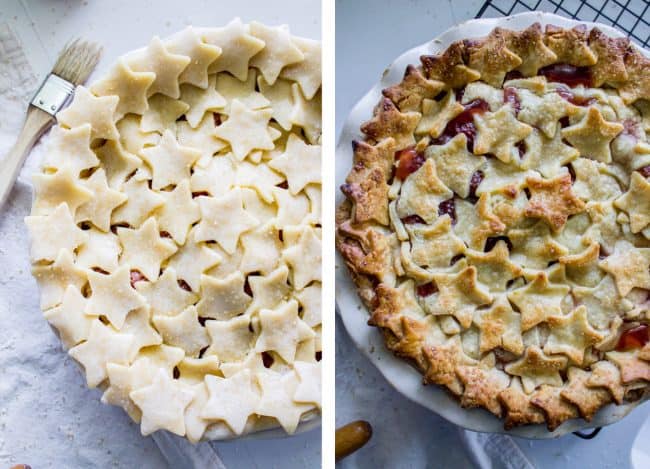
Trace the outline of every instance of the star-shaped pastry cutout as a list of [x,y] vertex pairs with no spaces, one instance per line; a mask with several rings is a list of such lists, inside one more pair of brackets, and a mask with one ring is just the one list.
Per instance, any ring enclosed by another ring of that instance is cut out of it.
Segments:
[[429,146],[425,152],[425,156],[435,160],[439,176],[443,183],[461,197],[466,199],[470,192],[470,183],[473,174],[485,164],[485,158],[481,156],[478,157],[467,151],[467,139],[464,133],[460,133],[447,143],[441,146],[435,145]]
[[50,133],[47,143],[47,149],[43,158],[42,168],[60,170],[65,166],[69,166],[73,175],[78,175],[82,171],[97,166],[99,162],[95,154],[90,147],[90,142],[91,128],[90,124],[84,124],[72,129],[66,129],[59,126],[55,126]]
[[503,83],[506,73],[518,67],[522,64],[522,59],[507,47],[504,37],[497,31],[493,30],[487,37],[482,40],[469,42],[466,46],[466,50],[468,55],[468,66],[481,74],[481,80],[495,87],[500,87]]
[[239,162],[236,168],[235,185],[242,187],[247,187],[255,190],[266,203],[273,203],[273,189],[284,180],[281,176],[272,170],[266,164],[254,164],[247,161]]
[[535,129],[525,140],[527,150],[523,157],[522,164],[522,169],[531,169],[537,171],[547,178],[553,178],[563,171],[562,167],[571,162],[575,161],[580,155],[579,151],[573,147],[565,144],[562,140],[561,126],[555,123],[555,129],[552,139],[548,138]]
[[625,59],[626,53],[630,45],[629,39],[625,38],[611,38],[602,32],[598,28],[594,28],[590,31],[589,40],[589,46],[598,58],[597,62],[590,69],[590,75],[594,88],[600,88],[606,83],[614,84],[621,83],[628,81],[628,75],[625,64]]
[[295,296],[302,308],[302,312],[301,314],[302,318],[311,328],[321,324],[321,285],[315,282],[314,284],[297,293]]
[[467,83],[478,80],[481,75],[478,71],[472,69],[465,64],[464,56],[466,55],[465,45],[463,41],[456,41],[449,46],[441,55],[434,56],[430,55],[424,55],[420,57],[425,74],[428,78],[440,81],[444,83],[450,88],[456,89],[464,87]]
[[482,354],[495,348],[500,347],[520,356],[524,349],[521,332],[521,315],[514,311],[505,295],[499,295],[489,309],[477,311],[474,321],[476,322],[480,330],[480,340],[479,347]]
[[151,306],[152,313],[155,315],[164,315],[173,316],[179,313],[199,299],[196,293],[187,291],[179,285],[176,272],[173,267],[168,266],[156,281],[148,282],[139,282],[135,283],[136,290],[147,299],[147,303]]
[[546,25],[546,30],[545,39],[546,44],[557,56],[556,63],[565,63],[579,67],[586,66],[591,66],[597,63],[597,57],[588,45],[588,35],[586,25],[580,25],[571,29],[563,28],[553,25]]
[[103,274],[92,271],[88,271],[88,278],[92,292],[85,309],[86,314],[99,316],[104,315],[117,330],[121,329],[129,312],[146,305],[146,299],[135,290],[132,287],[130,283],[130,270],[127,265],[123,265],[112,274]]
[[177,133],[177,138],[180,145],[200,151],[203,157],[197,161],[193,169],[195,170],[206,161],[210,161],[210,158],[229,144],[217,138],[214,132],[214,118],[212,113],[206,113],[196,128],[192,128],[188,122],[180,121],[176,123]]
[[159,332],[162,336],[165,343],[181,348],[185,351],[187,356],[198,356],[200,350],[209,345],[208,335],[205,328],[199,323],[197,310],[195,306],[190,306],[176,316],[158,315],[153,315],[153,322]]
[[309,143],[314,144],[321,144],[322,122],[322,95],[320,91],[311,100],[307,100],[303,95],[301,89],[295,82],[292,87],[293,108],[290,117],[290,122],[295,126],[301,127],[304,135]]
[[166,47],[171,53],[192,58],[179,77],[179,83],[188,83],[200,88],[206,88],[208,85],[208,67],[220,56],[222,52],[220,47],[203,42],[192,25],[169,38],[166,43]]
[[631,174],[629,190],[619,198],[614,201],[614,205],[618,208],[627,212],[630,222],[630,228],[633,233],[637,233],[645,229],[650,223],[650,183],[638,172],[636,171]]
[[59,304],[62,300],[66,289],[70,284],[80,290],[84,286],[87,280],[87,270],[76,266],[71,251],[62,248],[59,252],[53,264],[41,265],[43,264],[36,264],[32,266],[32,274],[35,278],[39,287],[40,295],[40,308],[44,311]]
[[148,280],[153,281],[158,278],[161,265],[166,259],[176,252],[178,247],[171,241],[160,237],[158,225],[154,217],[150,217],[139,229],[118,228],[117,233],[123,249],[120,261],[123,264],[127,264],[133,269],[138,269]]
[[559,120],[568,115],[573,113],[576,107],[564,99],[555,91],[549,91],[540,96],[535,93],[525,89],[516,89],[519,99],[520,105],[520,109],[517,116],[519,120],[539,130],[542,134],[548,138],[552,138],[558,126]]
[[540,323],[548,320],[550,316],[562,314],[561,303],[564,297],[568,294],[570,289],[567,285],[557,283],[550,283],[549,278],[547,273],[542,271],[536,274],[533,281],[524,286],[511,291],[508,295],[508,299],[517,306],[521,313],[522,318],[521,323],[521,330],[526,331]]
[[369,169],[354,166],[350,174],[348,175],[347,182],[341,186],[341,190],[352,203],[352,218],[356,224],[362,224],[369,221],[374,220],[383,225],[389,225],[388,206],[388,193],[389,187],[381,169],[377,167]]
[[353,157],[353,170],[346,179],[346,183],[359,182],[352,178],[357,174],[364,178],[368,171],[376,168],[380,170],[385,180],[388,181],[392,175],[395,159],[395,140],[389,137],[374,145],[370,145],[366,142],[354,140],[352,143]]
[[612,400],[610,394],[606,389],[590,387],[587,383],[592,373],[576,367],[570,367],[567,372],[568,376],[568,382],[565,388],[560,392],[561,396],[576,406],[584,419],[590,422],[597,411]]
[[419,111],[423,99],[432,99],[438,95],[444,88],[444,83],[437,81],[427,79],[418,68],[411,64],[407,66],[403,79],[401,82],[383,90],[382,94],[386,97],[392,100],[401,111]]
[[89,220],[98,228],[105,232],[109,231],[111,222],[111,215],[114,209],[124,203],[127,199],[126,195],[110,188],[107,183],[106,174],[103,168],[98,168],[88,179],[83,181],[84,186],[92,192],[92,199],[79,207],[75,218],[77,222]]
[[295,195],[303,189],[306,185],[311,183],[318,184],[321,182],[321,145],[307,145],[303,140],[291,133],[287,142],[285,152],[269,161],[269,166],[284,174],[287,179],[290,192]]
[[293,400],[293,396],[298,386],[297,379],[294,373],[288,373],[282,374],[266,370],[256,374],[256,379],[262,392],[261,397],[256,408],[255,412],[259,415],[275,418],[288,434],[293,434],[298,426],[302,414],[307,411],[313,409],[313,405],[297,403]]
[[148,89],[148,96],[160,93],[175,99],[178,99],[180,95],[179,84],[179,77],[191,62],[191,58],[187,56],[170,53],[158,36],[154,36],[148,46],[142,50],[129,54],[126,59],[128,64],[134,71],[141,72],[154,72],[156,77],[154,81]]
[[[211,340],[211,344],[206,353],[207,356],[214,355],[224,364],[244,360],[254,344],[255,336],[251,329],[251,323],[250,316],[246,315],[241,315],[228,320],[209,320],[204,323]],[[227,378],[229,375],[224,370],[224,374]]]
[[259,221],[243,207],[242,189],[237,188],[219,198],[202,196],[197,198],[201,210],[202,218],[196,228],[195,237],[196,242],[211,240],[216,241],[228,254],[234,254],[240,235],[259,225]]
[[65,350],[75,346],[88,338],[92,324],[98,318],[84,313],[87,300],[75,286],[69,285],[65,291],[61,304],[44,312],[44,316],[49,323],[57,329],[60,339]]
[[103,145],[95,150],[97,156],[101,162],[102,167],[105,171],[109,186],[114,189],[120,189],[126,178],[143,165],[141,158],[125,150],[119,141],[113,141],[109,140]]
[[501,391],[498,397],[505,410],[505,420],[504,427],[509,430],[515,426],[536,423],[543,423],[545,419],[541,411],[531,404],[529,396],[524,391],[519,378],[513,378],[508,388]]
[[61,203],[53,212],[48,215],[29,216],[24,219],[28,229],[30,237],[30,260],[33,262],[44,260],[55,260],[61,249],[73,251],[80,245],[85,243],[88,237],[86,233],[77,227],[68,208],[67,204]]
[[289,299],[290,288],[288,284],[288,280],[289,270],[286,265],[282,265],[268,274],[263,276],[258,275],[250,276],[248,279],[252,294],[253,300],[247,310],[248,313],[253,314],[263,309],[272,309],[282,302]]
[[615,318],[622,315],[633,307],[630,302],[619,295],[614,279],[611,275],[605,275],[599,283],[593,288],[578,286],[573,287],[572,294],[575,298],[577,304],[584,304],[587,308],[587,314],[589,323],[599,330],[607,329]]
[[288,243],[285,238],[285,248],[282,254],[282,259],[291,267],[292,273],[292,284],[295,289],[301,290],[306,286],[313,281],[321,281],[322,242],[318,231],[308,226],[304,226],[298,230],[299,235],[296,238],[295,242]]
[[130,312],[126,318],[124,324],[119,332],[134,335],[134,350],[140,352],[145,347],[158,346],[162,344],[162,339],[156,330],[152,327],[150,319],[151,315],[151,310],[149,306],[145,306]]
[[582,200],[591,201],[607,201],[618,197],[622,192],[617,178],[613,176],[612,171],[608,165],[586,158],[581,158],[571,163],[575,174],[574,191]]
[[200,210],[198,204],[193,200],[189,180],[185,179],[180,182],[173,190],[167,192],[163,191],[159,193],[166,201],[157,211],[156,216],[161,230],[170,234],[173,239],[180,245],[185,244],[190,227],[200,219]]
[[265,43],[265,47],[260,51],[250,60],[249,65],[259,69],[267,83],[273,86],[283,67],[303,61],[304,56],[300,49],[293,42],[287,26],[269,27],[254,21],[250,23],[250,33]]
[[204,41],[208,43],[219,47],[222,51],[221,55],[211,64],[208,70],[209,74],[225,71],[229,72],[238,79],[243,81],[247,79],[250,59],[265,47],[265,43],[249,33],[249,26],[243,24],[239,18],[236,18],[223,28],[211,28],[203,31],[201,35]]
[[625,54],[625,67],[628,74],[628,79],[619,89],[619,93],[626,104],[634,103],[640,100],[650,100],[650,80],[648,77],[647,71],[650,66],[650,60],[638,52],[634,51]]
[[203,382],[206,374],[220,375],[220,361],[217,356],[207,354],[200,358],[185,357],[178,365],[178,368],[180,376],[184,381],[195,383]]
[[181,100],[189,105],[189,111],[185,113],[187,121],[192,128],[197,128],[207,113],[221,109],[225,107],[227,103],[226,99],[216,90],[216,77],[213,76],[206,82],[207,88],[203,89],[190,85],[185,85],[181,86]]
[[288,190],[277,186],[273,191],[275,203],[278,207],[275,219],[276,227],[281,227],[289,225],[301,225],[305,219],[310,216],[310,199],[303,194],[293,195]]
[[491,303],[493,298],[488,291],[477,283],[477,269],[473,266],[469,266],[457,273],[432,275],[439,292],[427,297],[425,309],[430,313],[436,315],[451,315],[455,317],[463,328],[468,328],[471,324],[474,311],[478,306]]
[[415,141],[413,134],[421,117],[420,113],[414,112],[408,112],[402,113],[389,98],[383,98],[375,110],[375,114],[373,118],[362,125],[361,130],[369,139],[376,143],[388,137],[392,137],[395,141],[395,146],[397,150],[413,145]]
[[215,197],[224,196],[235,184],[235,176],[236,178],[235,166],[231,154],[223,156],[218,155],[210,159],[206,166],[202,166],[199,161],[194,168],[190,181],[192,192],[206,192]]
[[204,243],[200,243],[195,240],[195,228],[192,228],[186,242],[168,261],[168,267],[175,269],[178,278],[184,280],[191,288],[195,292],[199,292],[201,276],[207,270],[221,262],[222,258],[217,252],[210,248]]
[[251,297],[245,293],[244,288],[245,279],[242,273],[237,271],[222,279],[206,275],[201,275],[201,299],[197,305],[198,312],[201,317],[210,318],[221,320],[226,320],[236,316],[244,312],[251,301]]
[[222,420],[236,435],[240,435],[244,430],[249,416],[254,413],[260,398],[253,383],[251,370],[245,369],[227,378],[208,375],[205,379],[209,394],[209,400],[205,405],[201,414],[202,418]]
[[459,366],[457,369],[458,376],[464,387],[464,391],[460,399],[462,407],[467,408],[482,407],[488,410],[497,416],[501,417],[502,411],[498,396],[500,392],[508,387],[511,378],[501,370],[494,366],[495,361],[492,353],[485,358],[490,363],[484,366],[482,362],[479,366]]
[[270,221],[264,225],[260,225],[257,229],[242,235],[241,240],[243,248],[243,254],[239,269],[244,273],[259,272],[266,274],[271,271],[277,264],[280,257],[280,251],[279,230],[274,226],[274,222]]
[[607,359],[614,363],[620,369],[621,380],[623,384],[629,384],[641,380],[646,381],[650,381],[650,362],[638,358],[639,352],[637,351],[633,350],[624,352],[614,351],[607,352],[606,355]]
[[562,137],[579,150],[581,156],[593,159],[601,162],[608,163],[612,163],[610,144],[613,139],[623,131],[623,125],[616,122],[610,122],[606,121],[599,109],[594,106],[590,106],[584,118],[578,123],[569,127],[562,129]]
[[541,218],[551,227],[554,232],[560,231],[566,223],[569,216],[574,214],[579,213],[585,209],[585,203],[576,197],[572,190],[572,183],[570,174],[566,174],[547,180],[537,177],[527,177],[526,182],[531,194],[528,204],[525,210],[525,215],[534,218]]
[[463,241],[452,232],[452,220],[448,215],[444,215],[436,220],[433,225],[423,225],[405,226],[410,233],[411,247],[410,254],[413,261],[418,265],[427,268],[445,268],[449,267],[451,259],[457,255],[465,252],[465,245]]
[[512,31],[499,28],[494,29],[504,36],[507,47],[523,61],[515,70],[519,71],[525,76],[536,76],[540,68],[553,63],[556,63],[557,57],[553,51],[547,47],[544,41],[544,36],[540,23],[535,23],[521,31]]
[[113,363],[109,363],[106,365],[109,384],[101,398],[102,403],[120,406],[131,416],[134,421],[140,422],[142,414],[140,410],[130,398],[129,395],[131,391],[144,387],[151,384],[157,370],[149,359],[145,357],[137,358],[131,365],[124,365]]
[[423,165],[416,171],[407,177],[401,187],[401,191],[400,196],[397,202],[397,211],[400,217],[404,217],[415,214],[420,216],[425,222],[430,223],[434,221],[438,216],[438,207],[441,202],[452,197],[453,193],[438,177],[436,165],[433,159],[427,159]]
[[473,151],[475,155],[490,153],[494,154],[497,158],[505,163],[518,158],[518,152],[514,144],[525,139],[532,131],[532,127],[517,120],[510,105],[504,105],[495,113],[488,112],[483,115],[475,115],[474,120],[477,130],[477,135],[475,139]]
[[510,260],[509,251],[505,241],[499,239],[494,248],[487,252],[468,250],[465,253],[466,259],[469,264],[475,266],[477,270],[478,281],[486,285],[489,285],[491,290],[498,291],[505,291],[509,281],[523,274],[523,269]]
[[623,401],[624,397],[625,389],[621,381],[621,376],[618,367],[611,362],[606,360],[603,360],[591,365],[591,374],[587,381],[587,385],[591,387],[601,387],[607,389],[616,403],[620,405]]
[[229,119],[224,123],[215,129],[215,135],[220,138],[230,143],[233,153],[239,161],[243,160],[252,150],[272,150],[274,147],[272,135],[268,124],[273,112],[271,109],[257,110],[252,110],[248,108],[238,100],[236,99],[231,103]]
[[294,107],[291,82],[283,79],[277,79],[274,85],[269,85],[262,76],[258,76],[258,86],[261,92],[271,103],[271,107],[273,111],[273,119],[285,130],[290,131],[292,126],[291,119],[291,114]]
[[415,133],[419,135],[426,134],[434,138],[439,138],[450,121],[463,112],[464,106],[456,100],[456,96],[454,92],[448,91],[446,95],[440,102],[433,99],[424,99],[422,106],[422,117],[416,128]]
[[118,58],[117,62],[108,73],[106,77],[92,85],[91,91],[98,96],[118,96],[119,100],[116,107],[115,116],[116,120],[129,113],[142,114],[148,109],[147,93],[149,88],[157,76],[152,71],[134,72],[129,66],[123,58]]
[[34,190],[34,200],[32,208],[32,215],[45,215],[52,212],[62,203],[66,203],[73,217],[80,206],[92,198],[92,192],[80,183],[78,177],[74,174],[69,166],[65,166],[53,174],[39,173],[34,174],[32,178]]
[[178,184],[184,179],[189,179],[190,175],[190,170],[194,162],[199,159],[201,155],[200,151],[179,145],[174,135],[170,130],[166,130],[159,144],[153,147],[144,148],[141,152],[143,159],[152,167],[153,173],[153,180],[152,185],[153,189],[158,190],[173,184]]
[[112,216],[112,224],[126,223],[133,227],[138,227],[145,221],[154,210],[164,204],[165,199],[160,194],[149,189],[147,180],[137,180],[134,176],[123,185],[122,190],[127,196],[127,202],[113,211]]
[[542,410],[546,418],[547,427],[550,432],[554,430],[567,420],[578,417],[578,410],[574,405],[561,396],[562,387],[551,385],[542,385],[535,391],[531,397],[531,403]]
[[185,436],[185,426],[184,413],[194,396],[192,390],[171,377],[163,370],[159,370],[150,385],[131,392],[129,396],[142,411],[141,433],[145,436],[159,430],[167,430],[180,436]]
[[190,387],[194,395],[193,399],[186,409],[184,415],[186,431],[185,437],[192,443],[195,444],[199,443],[207,427],[212,423],[210,420],[202,418],[201,415],[208,400],[209,396],[206,384],[202,381],[195,384]]
[[529,394],[535,390],[538,386],[545,384],[553,386],[560,386],[564,383],[559,371],[565,369],[567,365],[567,359],[564,357],[548,357],[537,345],[533,345],[526,348],[524,355],[518,360],[506,365],[505,370],[509,374],[521,377],[522,382],[525,392]]
[[456,335],[447,340],[444,344],[424,348],[423,351],[426,364],[426,371],[424,375],[424,384],[433,383],[447,387],[452,393],[458,396],[462,394],[463,390],[462,384],[458,378],[456,372],[457,366],[468,365],[478,363],[473,359],[465,354],[460,340],[460,336]]
[[277,353],[288,363],[293,363],[297,346],[301,342],[311,338],[315,335],[312,329],[298,316],[298,303],[294,299],[288,302],[281,304],[275,309],[262,309],[259,313],[261,332],[254,349],[258,352],[273,351]]
[[615,280],[618,291],[621,297],[625,297],[633,288],[650,289],[650,248],[637,248],[627,241],[621,240],[616,243],[614,252],[599,263],[599,267],[613,276]]
[[146,133],[155,131],[161,133],[167,129],[172,127],[180,117],[184,115],[190,108],[189,104],[180,100],[171,98],[165,95],[157,94],[149,98],[149,108],[143,114],[140,123],[140,130]]
[[271,102],[261,93],[257,91],[258,83],[256,70],[251,68],[247,80],[241,81],[227,73],[219,73],[216,77],[216,88],[228,103],[220,112],[221,114],[230,115],[232,101],[238,100],[246,107],[251,110],[259,110],[270,106]]
[[559,262],[566,267],[567,277],[572,281],[579,285],[594,286],[600,281],[604,275],[598,267],[598,263],[600,250],[600,246],[598,242],[593,241],[588,247],[580,252],[560,257]]
[[575,309],[569,315],[551,316],[546,319],[550,329],[550,333],[544,348],[544,352],[548,354],[558,354],[563,353],[575,363],[581,365],[583,362],[585,349],[596,344],[602,340],[604,336],[592,328],[587,319],[587,308],[583,305]]
[[56,117],[59,124],[69,128],[74,128],[89,123],[91,126],[91,139],[101,139],[116,140],[119,136],[115,123],[116,119],[115,113],[119,100],[118,96],[109,96],[97,97],[80,84],[75,90],[73,102],[67,108],[59,112]]
[[510,253],[511,260],[524,268],[539,269],[544,269],[549,263],[568,253],[567,248],[553,239],[550,235],[550,228],[545,222],[541,221],[531,227],[514,229],[508,232],[508,236],[511,241],[513,246]]
[[488,193],[484,193],[480,197],[475,206],[465,201],[455,199],[456,212],[458,221],[455,228],[455,232],[473,249],[483,251],[488,238],[494,236],[501,234],[506,230],[507,226],[493,212],[491,206],[491,195]]
[[84,367],[88,387],[94,388],[107,378],[107,372],[106,367],[107,363],[113,363],[127,365],[134,359],[133,347],[134,339],[133,335],[117,332],[110,326],[105,325],[100,321],[93,321],[89,335],[86,341],[69,350],[68,354]]
[[293,400],[297,402],[313,404],[321,409],[321,362],[310,362],[296,361],[294,364],[294,369],[298,378],[299,383],[293,395]]
[[301,61],[284,67],[280,73],[281,77],[294,81],[298,83],[306,99],[310,100],[314,97],[321,85],[321,42],[310,39],[298,37],[292,37],[291,39],[294,44],[302,52],[304,59]]

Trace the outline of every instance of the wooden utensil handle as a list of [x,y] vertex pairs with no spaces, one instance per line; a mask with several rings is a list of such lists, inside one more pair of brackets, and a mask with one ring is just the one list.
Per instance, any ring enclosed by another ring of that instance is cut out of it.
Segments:
[[19,172],[23,165],[27,155],[37,140],[54,122],[54,117],[46,112],[32,106],[28,109],[25,122],[16,142],[7,155],[0,164],[0,207],[5,203],[10,193]]
[[366,421],[358,420],[337,429],[335,437],[335,458],[337,462],[349,455],[363,446],[368,442],[372,435],[372,426]]

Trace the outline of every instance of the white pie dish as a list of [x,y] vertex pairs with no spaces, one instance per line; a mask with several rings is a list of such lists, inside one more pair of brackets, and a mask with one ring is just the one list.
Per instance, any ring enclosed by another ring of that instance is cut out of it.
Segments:
[[[591,422],[577,419],[566,422],[554,431],[550,433],[544,425],[530,425],[507,431],[503,429],[503,422],[483,409],[462,409],[457,401],[440,388],[433,386],[423,386],[421,374],[404,361],[394,356],[385,346],[379,330],[366,325],[368,314],[357,293],[356,288],[350,279],[342,258],[337,255],[336,270],[337,292],[337,309],[348,332],[357,346],[397,390],[408,398],[435,412],[447,420],[469,430],[497,433],[505,433],[528,438],[554,438],[576,430],[607,425],[618,421],[644,400],[620,406],[609,405],[600,410]],[[407,64],[418,64],[420,55],[440,53],[453,42],[459,39],[486,36],[494,27],[504,27],[512,29],[522,29],[535,22],[570,27],[580,24],[586,24],[591,27],[596,26],[609,36],[622,38],[623,34],[606,25],[570,20],[553,14],[534,12],[520,14],[504,18],[471,20],[451,28],[433,40],[409,50],[397,58],[384,72],[381,79],[353,108],[345,122],[337,145],[336,156],[337,163],[336,174],[337,186],[342,184],[351,167],[352,159],[351,141],[363,138],[358,127],[372,115],[372,110],[381,97],[382,89],[399,82]],[[342,203],[343,195],[338,193],[337,204]]]

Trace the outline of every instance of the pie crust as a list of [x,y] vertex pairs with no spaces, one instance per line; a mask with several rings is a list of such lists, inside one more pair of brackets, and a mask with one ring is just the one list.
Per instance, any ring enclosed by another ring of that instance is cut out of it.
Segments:
[[504,419],[505,429],[524,424],[545,423],[551,431],[570,418],[581,417],[589,421],[603,405],[639,400],[650,388],[650,356],[648,342],[650,271],[650,184],[645,178],[650,175],[650,61],[626,40],[609,38],[598,30],[581,26],[570,29],[534,24],[521,32],[496,28],[486,37],[455,42],[438,56],[421,56],[421,66],[408,65],[402,81],[385,89],[371,119],[360,127],[366,139],[353,142],[354,163],[342,189],[346,199],[337,212],[337,245],[361,298],[371,312],[369,324],[381,329],[387,347],[422,372],[424,383],[442,385],[466,407],[481,407]]
[[320,412],[321,300],[321,92],[320,42],[292,36],[286,26],[270,27],[254,22],[249,25],[236,19],[223,28],[188,28],[164,40],[154,37],[148,46],[121,57],[105,76],[87,88],[78,87],[72,104],[58,115],[41,168],[34,176],[34,202],[26,223],[30,234],[32,271],[40,288],[41,308],[71,356],[84,368],[88,386],[103,389],[102,402],[122,406],[146,435],[162,428],[197,442],[209,434],[233,436],[279,425],[292,434],[301,420],[313,418]]

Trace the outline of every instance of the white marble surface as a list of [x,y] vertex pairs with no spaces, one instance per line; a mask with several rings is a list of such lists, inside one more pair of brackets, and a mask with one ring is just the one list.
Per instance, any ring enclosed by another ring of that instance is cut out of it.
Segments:
[[[82,374],[62,350],[40,313],[36,295],[36,286],[29,273],[23,216],[28,213],[31,198],[28,187],[18,184],[9,203],[0,213],[0,264],[4,267],[0,282],[0,369],[4,373],[0,385],[0,468],[26,462],[36,468],[134,467],[149,468],[167,467],[152,438],[142,438],[138,428],[122,410],[99,402],[100,392],[86,389]],[[167,36],[189,24],[200,26],[219,26],[239,15],[244,21],[256,20],[270,24],[288,23],[293,34],[320,39],[320,0],[314,0],[292,1],[239,0],[235,2],[218,2],[207,0],[185,0],[181,2],[164,0],[0,0],[0,23],[7,22],[23,43],[33,70],[39,77],[48,72],[59,50],[71,37],[81,36],[104,44],[104,56],[94,75],[102,74],[118,55],[146,44],[153,35]],[[315,430],[292,438],[225,442],[215,444],[226,467],[263,467],[300,468],[317,466],[320,459],[320,430]],[[21,120],[22,116],[3,112],[0,116],[0,130]]]
[[[370,420],[376,430],[369,445],[342,463],[342,467],[375,467],[381,463],[388,467],[392,464],[408,467],[425,467],[433,461],[440,467],[466,467],[470,464],[461,446],[457,428],[434,414],[407,400],[393,389],[367,359],[357,352],[340,322],[337,318],[337,359],[336,421],[338,426],[356,419]],[[474,17],[483,2],[474,0],[433,1],[429,0],[337,0],[336,97],[336,128],[338,134],[349,110],[377,80],[387,65],[405,50],[430,39],[454,24]],[[603,429],[595,440],[585,441],[571,435],[555,440],[543,441],[515,440],[535,466],[559,468],[580,467],[630,467],[630,451],[634,438],[640,427],[650,414],[650,405],[646,404],[618,423]]]

